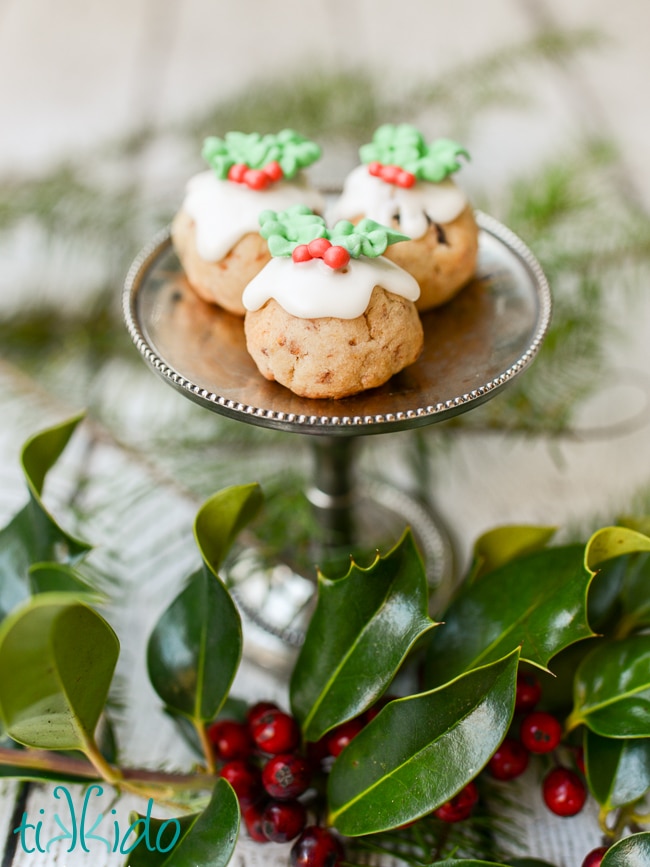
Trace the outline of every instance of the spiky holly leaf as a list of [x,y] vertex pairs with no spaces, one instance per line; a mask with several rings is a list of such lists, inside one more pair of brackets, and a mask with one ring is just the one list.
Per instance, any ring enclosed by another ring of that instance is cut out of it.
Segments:
[[495,528],[481,535],[474,544],[472,564],[468,580],[472,581],[498,568],[519,557],[545,547],[555,533],[555,528],[536,526],[513,526],[509,525]]
[[315,741],[334,726],[359,714],[374,702],[386,688],[415,642],[437,626],[427,614],[427,586],[424,568],[411,533],[407,531],[395,548],[365,569],[353,562],[346,576],[333,580],[319,573],[318,601],[290,681],[291,705],[307,739]]
[[584,750],[585,766],[590,790],[600,805],[607,811],[633,803],[643,796],[650,788],[650,738],[628,739],[615,739],[602,737],[585,729]]
[[606,853],[601,863],[601,867],[646,867],[650,862],[650,832],[640,832],[623,839],[614,844]]
[[593,634],[587,620],[587,591],[593,575],[583,566],[584,547],[578,544],[538,551],[512,561],[469,584],[464,584],[443,617],[444,625],[434,633],[428,652],[425,667],[425,683],[430,687],[439,685],[474,667],[495,659],[517,647],[521,647],[521,658],[545,670],[550,659],[566,647]]

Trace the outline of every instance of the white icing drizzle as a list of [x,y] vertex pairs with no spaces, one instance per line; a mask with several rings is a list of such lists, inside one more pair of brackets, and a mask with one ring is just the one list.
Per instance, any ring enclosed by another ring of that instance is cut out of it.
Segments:
[[327,317],[353,319],[363,314],[367,308],[374,286],[380,286],[389,291],[413,301],[419,297],[420,291],[417,281],[403,269],[384,257],[351,259],[345,269],[337,270],[331,268],[319,258],[297,264],[289,257],[274,257],[245,288],[242,301],[245,307],[252,311],[260,308],[272,297],[291,315],[304,319]]
[[225,257],[235,244],[247,233],[259,231],[258,215],[265,209],[280,211],[301,203],[322,214],[324,203],[321,194],[308,184],[305,176],[299,173],[292,179],[277,182],[260,191],[251,190],[247,185],[217,178],[213,171],[209,170],[192,177],[188,182],[183,207],[196,224],[196,245],[200,257],[209,262],[217,261]]
[[448,223],[458,217],[467,205],[467,197],[450,177],[438,183],[418,180],[411,188],[404,188],[384,182],[380,178],[370,174],[365,164],[354,169],[346,178],[342,194],[328,214],[328,223],[341,219],[349,219],[362,215],[389,227],[395,215],[399,217],[399,230],[413,239],[421,238],[429,228],[427,218],[436,223]]

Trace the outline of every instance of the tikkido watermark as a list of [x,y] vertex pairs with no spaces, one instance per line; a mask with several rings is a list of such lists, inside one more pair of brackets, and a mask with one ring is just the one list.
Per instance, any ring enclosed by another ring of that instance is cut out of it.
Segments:
[[138,846],[144,846],[151,852],[167,853],[175,846],[181,836],[181,825],[177,818],[166,819],[155,830],[151,824],[151,813],[154,799],[149,798],[146,814],[132,821],[125,830],[120,824],[115,807],[107,814],[98,810],[97,800],[105,794],[102,785],[92,784],[86,790],[80,811],[76,807],[70,792],[65,785],[56,785],[51,794],[60,804],[52,817],[60,832],[49,837],[43,829],[46,817],[46,809],[39,809],[40,818],[35,821],[29,821],[28,812],[23,812],[21,823],[12,832],[19,836],[19,843],[24,853],[49,853],[52,846],[68,844],[67,853],[80,850],[90,854],[92,848],[104,847],[108,853],[130,854]]

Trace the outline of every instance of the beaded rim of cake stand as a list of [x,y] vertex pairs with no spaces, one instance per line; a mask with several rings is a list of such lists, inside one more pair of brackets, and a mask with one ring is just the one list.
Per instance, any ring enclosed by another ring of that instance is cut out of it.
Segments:
[[508,367],[488,382],[466,393],[460,394],[443,402],[407,410],[371,415],[339,415],[300,414],[253,406],[215,393],[192,382],[172,367],[156,353],[147,340],[138,322],[135,306],[135,297],[142,278],[155,258],[171,245],[170,226],[166,227],[155,235],[136,257],[127,274],[123,294],[123,312],[128,331],[138,351],[155,370],[177,388],[196,400],[212,406],[214,410],[245,421],[264,425],[311,428],[311,432],[329,433],[367,426],[401,429],[437,420],[436,415],[450,416],[461,412],[474,402],[481,403],[495,391],[500,389],[528,366],[539,351],[550,323],[552,304],[550,287],[539,262],[524,242],[513,232],[494,218],[477,210],[475,214],[478,226],[494,236],[512,250],[530,271],[535,286],[539,309],[536,330],[526,351]]

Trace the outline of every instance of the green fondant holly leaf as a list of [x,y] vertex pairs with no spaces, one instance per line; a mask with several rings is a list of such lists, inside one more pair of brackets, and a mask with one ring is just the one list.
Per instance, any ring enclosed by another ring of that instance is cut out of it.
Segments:
[[449,139],[439,139],[432,143],[418,161],[413,171],[417,178],[432,182],[440,182],[453,173],[460,169],[462,165],[458,158],[462,156],[469,160],[469,153],[459,144]]
[[360,256],[375,257],[382,255],[389,245],[400,241],[409,240],[408,236],[376,222],[366,217],[355,225],[348,221],[343,220],[338,222],[328,233],[329,240],[335,245],[343,246],[354,259]]
[[262,135],[258,133],[227,132],[223,139],[212,135],[205,139],[202,151],[202,156],[221,180],[226,179],[230,168],[236,164],[242,164],[254,169],[260,169],[272,162],[278,162],[282,169],[284,178],[292,178],[299,170],[308,166],[317,160],[321,154],[321,149],[316,143],[302,136],[290,129],[284,129],[280,133]]
[[269,250],[273,256],[287,257],[291,256],[293,249],[300,244],[308,244],[314,239],[327,236],[327,229],[323,218],[313,213],[312,209],[302,205],[297,205],[282,211],[265,210],[259,215],[260,233],[267,241]]
[[367,164],[375,161],[387,165],[397,165],[407,170],[421,157],[425,149],[425,142],[420,132],[414,126],[407,124],[384,124],[375,131],[372,142],[361,146],[359,153],[362,164]]

